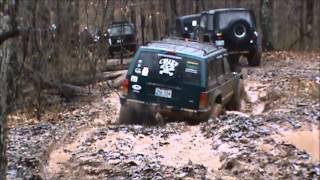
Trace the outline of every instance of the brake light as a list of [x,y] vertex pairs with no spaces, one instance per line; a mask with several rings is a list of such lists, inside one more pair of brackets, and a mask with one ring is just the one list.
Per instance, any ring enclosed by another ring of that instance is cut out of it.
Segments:
[[256,31],[254,31],[253,35],[253,39],[257,39],[258,35],[258,32]]
[[128,79],[125,79],[122,83],[121,88],[121,92],[122,90],[123,95],[127,95],[128,93],[129,82]]
[[223,38],[223,34],[221,33],[217,33],[216,35],[218,40],[222,40]]
[[208,106],[208,93],[206,92],[202,92],[200,93],[199,102],[199,108],[202,109],[209,107]]

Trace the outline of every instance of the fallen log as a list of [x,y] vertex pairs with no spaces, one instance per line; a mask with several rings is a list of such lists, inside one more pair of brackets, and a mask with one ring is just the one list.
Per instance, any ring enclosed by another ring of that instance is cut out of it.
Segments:
[[119,88],[124,80],[125,80],[127,73],[127,71],[124,71],[120,76],[113,80],[109,80],[108,83],[110,85],[114,88]]
[[63,84],[65,83],[57,85],[57,89],[58,88],[60,93],[64,96],[70,98],[77,96],[86,96],[92,94],[85,88],[69,84]]
[[130,58],[126,59],[123,59],[123,63],[121,65],[121,60],[119,59],[108,59],[105,67],[102,68],[102,71],[112,71],[123,70],[127,70],[131,60]]
[[46,90],[54,89],[58,90],[59,94],[60,94],[68,98],[71,98],[77,96],[81,96],[88,95],[91,93],[87,89],[82,87],[66,83],[62,83],[62,82],[51,79],[46,78],[39,73],[29,70],[31,69],[25,68],[24,70],[29,73],[27,77],[34,83],[32,84],[36,84],[40,85],[41,89],[48,89]]
[[82,80],[76,80],[69,82],[73,85],[79,86],[83,86],[91,84],[98,82],[110,80],[114,79],[122,75],[124,71],[114,71],[112,72],[104,72],[100,73],[95,76],[91,75],[90,77],[90,75],[83,78],[80,79]]

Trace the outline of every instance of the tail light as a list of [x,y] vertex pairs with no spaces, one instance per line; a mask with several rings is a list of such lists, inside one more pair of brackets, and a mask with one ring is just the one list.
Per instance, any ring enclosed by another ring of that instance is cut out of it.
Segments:
[[202,92],[200,93],[199,102],[199,107],[200,109],[204,109],[208,107],[208,93],[206,92]]
[[218,40],[222,40],[223,38],[223,34],[221,33],[217,33],[216,35]]
[[129,83],[128,79],[125,79],[122,83],[121,88],[121,92],[122,90],[123,95],[127,95],[128,93]]
[[254,31],[253,35],[253,39],[257,39],[258,35],[258,32],[256,31]]

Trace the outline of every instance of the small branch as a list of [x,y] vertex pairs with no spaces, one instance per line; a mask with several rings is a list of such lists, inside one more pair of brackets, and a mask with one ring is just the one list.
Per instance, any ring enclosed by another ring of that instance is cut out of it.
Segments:
[[1,46],[3,42],[11,38],[18,36],[20,33],[21,32],[17,29],[16,29],[6,32],[0,34],[0,44]]

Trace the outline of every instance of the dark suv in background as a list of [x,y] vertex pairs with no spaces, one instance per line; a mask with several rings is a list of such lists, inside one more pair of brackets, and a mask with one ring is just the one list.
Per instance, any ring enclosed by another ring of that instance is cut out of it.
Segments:
[[129,67],[126,79],[122,85],[122,92],[120,100],[121,106],[119,121],[122,123],[140,123],[154,121],[153,117],[158,113],[165,117],[177,117],[181,120],[188,120],[193,123],[208,119],[216,106],[225,106],[232,110],[238,110],[240,107],[240,98],[242,93],[241,82],[241,74],[237,73],[231,71],[227,58],[227,51],[223,48],[218,48],[210,44],[174,39],[163,39],[163,40],[151,43],[145,46],[141,46],[133,58]]
[[191,14],[193,15],[181,16],[176,18],[174,32],[173,34],[178,37],[186,38],[195,40],[196,38],[197,40],[197,32],[200,19],[200,14]]
[[111,24],[108,25],[107,30],[107,40],[109,47],[109,54],[113,57],[115,52],[120,52],[122,48],[124,54],[127,51],[135,52],[137,45],[136,36],[136,32],[134,27],[133,24],[126,21],[121,21],[123,22],[115,22]]
[[201,41],[206,42],[213,42],[217,46],[221,46],[225,47],[228,51],[230,58],[233,63],[237,63],[240,55],[245,55],[247,58],[249,66],[259,66],[261,59],[261,41],[257,31],[256,20],[253,12],[250,10],[242,8],[234,8],[232,9],[216,9],[207,11],[202,13],[201,15],[199,27],[199,37]]

